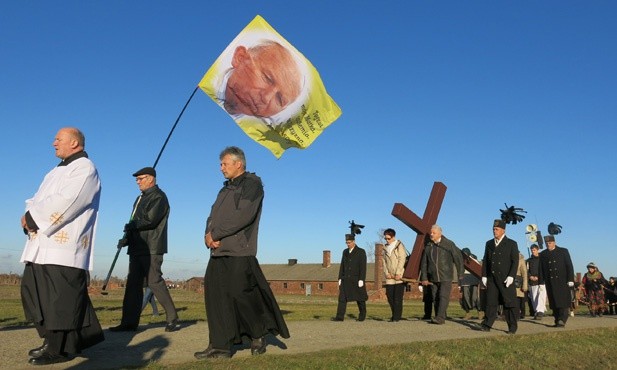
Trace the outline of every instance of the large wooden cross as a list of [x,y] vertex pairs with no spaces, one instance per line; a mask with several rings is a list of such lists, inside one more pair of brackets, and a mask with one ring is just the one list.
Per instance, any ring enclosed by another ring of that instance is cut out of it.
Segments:
[[[428,239],[432,225],[436,224],[442,203],[445,197],[446,187],[442,182],[435,182],[432,189],[423,217],[421,218],[401,203],[395,203],[391,214],[416,232],[417,236],[407,265],[403,275],[404,279],[410,281],[417,281],[419,277],[421,259],[425,244]],[[481,277],[481,264],[470,258],[464,258],[464,267],[477,277]]]

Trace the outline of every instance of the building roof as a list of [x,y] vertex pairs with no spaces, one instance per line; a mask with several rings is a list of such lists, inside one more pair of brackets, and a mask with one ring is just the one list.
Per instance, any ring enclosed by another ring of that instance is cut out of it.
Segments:
[[[267,281],[322,281],[326,282],[331,281],[337,281],[339,272],[340,264],[332,264],[326,268],[319,262],[314,264],[260,264],[261,268],[265,276]],[[370,282],[374,282],[375,270],[375,263],[367,263],[366,281]]]

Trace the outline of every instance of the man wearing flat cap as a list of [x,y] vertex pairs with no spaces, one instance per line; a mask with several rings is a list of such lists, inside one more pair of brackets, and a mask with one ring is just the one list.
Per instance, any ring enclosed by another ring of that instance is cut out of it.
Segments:
[[545,284],[547,292],[549,304],[553,312],[555,327],[564,327],[568,319],[572,300],[570,291],[574,284],[574,271],[572,262],[568,250],[557,246],[553,235],[549,235],[544,237],[547,249],[540,253],[540,265],[541,269],[540,278],[540,284]]
[[124,227],[124,237],[118,242],[118,247],[128,246],[129,264],[129,270],[123,303],[121,324],[110,328],[110,331],[134,331],[138,328],[142,307],[144,282],[150,288],[159,302],[165,309],[167,324],[164,331],[170,332],[179,329],[177,312],[162,275],[161,267],[163,262],[163,256],[167,251],[167,222],[170,210],[168,200],[165,194],[156,184],[156,170],[151,167],[145,167],[133,174],[141,193],[134,203],[130,220]]
[[356,301],[359,311],[357,321],[364,321],[366,317],[366,302],[368,298],[365,282],[366,276],[367,258],[365,250],[357,246],[355,242],[355,236],[352,234],[345,234],[345,241],[348,247],[343,252],[338,276],[339,292],[338,304],[336,316],[330,320],[335,321],[343,321],[345,314],[347,302]]
[[516,275],[519,263],[519,252],[517,243],[505,235],[506,222],[500,219],[496,219],[493,224],[493,232],[494,238],[486,242],[482,268],[482,282],[486,289],[486,315],[480,326],[480,330],[489,332],[497,316],[498,305],[503,305],[503,311],[506,322],[508,326],[507,334],[515,334],[517,330],[517,324],[519,313],[519,303],[517,299],[516,290],[514,279]]

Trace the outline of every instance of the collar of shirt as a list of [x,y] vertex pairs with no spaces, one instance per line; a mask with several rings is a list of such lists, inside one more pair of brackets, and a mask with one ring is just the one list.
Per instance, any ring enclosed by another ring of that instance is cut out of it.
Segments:
[[499,239],[495,239],[495,246],[498,246],[503,239],[505,235],[503,236]]
[[84,157],[88,158],[88,156],[86,152],[84,151],[80,151],[78,152],[73,154],[63,160],[57,165],[58,167],[62,166],[66,166],[76,159]]
[[397,243],[397,240],[393,238],[390,243],[386,245],[386,251],[389,256],[393,250],[394,250]]

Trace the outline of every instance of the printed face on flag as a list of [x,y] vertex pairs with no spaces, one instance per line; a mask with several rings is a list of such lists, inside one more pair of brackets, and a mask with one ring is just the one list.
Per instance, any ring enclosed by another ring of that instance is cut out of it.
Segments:
[[228,46],[206,73],[199,84],[200,88],[224,109],[249,136],[270,150],[278,158],[289,147],[306,148],[330,124],[340,116],[341,110],[327,94],[318,73],[311,63],[279,34],[262,18],[262,17],[257,16]]

